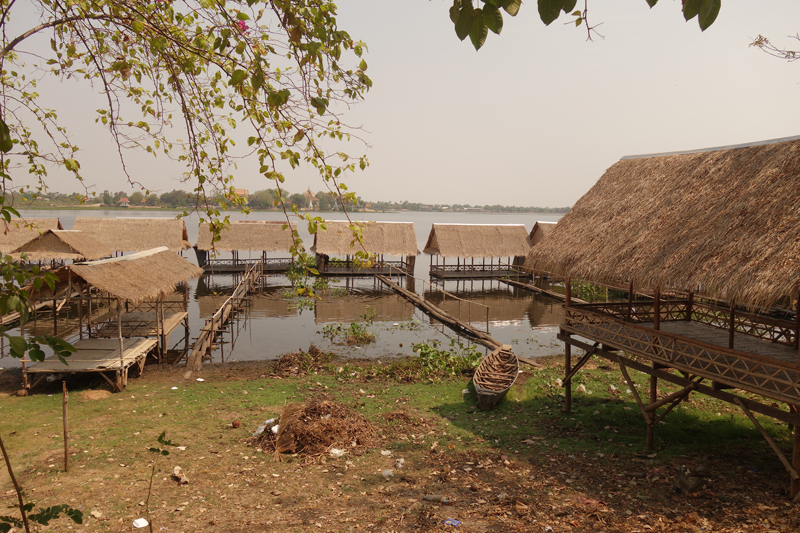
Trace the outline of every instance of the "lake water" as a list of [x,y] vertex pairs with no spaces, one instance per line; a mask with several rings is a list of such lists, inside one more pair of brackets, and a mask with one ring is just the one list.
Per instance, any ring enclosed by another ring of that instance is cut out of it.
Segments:
[[[273,359],[292,350],[306,350],[311,343],[344,356],[380,359],[412,355],[412,344],[435,340],[448,347],[452,341],[470,343],[423,313],[378,280],[368,277],[333,279],[313,309],[300,309],[287,296],[290,285],[285,275],[273,275],[264,278],[262,285],[252,294],[247,309],[232,321],[212,356],[214,362]],[[448,281],[443,285],[448,292],[489,307],[488,316],[485,309],[474,306],[470,309],[452,298],[442,301],[441,293],[427,285],[430,257],[422,253],[417,259],[415,278],[407,288],[425,296],[455,316],[470,319],[474,327],[488,331],[498,341],[514,345],[515,354],[531,358],[559,353],[561,348],[555,337],[561,318],[561,303],[496,281],[482,280],[462,282]],[[414,223],[419,249],[423,249],[433,223],[524,224],[529,231],[537,220],[557,221],[561,215],[536,214],[414,212],[392,213],[352,213],[352,220],[402,221]],[[190,282],[188,289],[190,336],[194,338],[206,320],[232,291],[236,281],[234,275],[216,275]],[[77,216],[116,217],[170,217],[172,213],[161,211],[86,210],[22,211],[24,217],[59,217],[65,229],[71,229]],[[368,328],[377,337],[375,342],[365,346],[350,346],[337,344],[325,335],[324,328],[364,321],[365,312],[375,315]],[[232,220],[285,220],[280,212],[255,212],[248,216],[235,212],[229,212]],[[185,219],[190,242],[197,242],[199,215],[193,213]],[[37,325],[37,333],[52,331],[52,313],[44,313]],[[172,333],[171,344],[182,348],[183,327]],[[313,241],[301,222],[298,229],[308,249]],[[343,213],[310,213],[333,220],[344,220]],[[0,365],[6,367],[19,366],[19,361],[4,356]],[[182,255],[196,264],[193,250],[188,250]],[[68,320],[64,310],[59,319]],[[248,258],[247,252],[242,252],[240,258]]]

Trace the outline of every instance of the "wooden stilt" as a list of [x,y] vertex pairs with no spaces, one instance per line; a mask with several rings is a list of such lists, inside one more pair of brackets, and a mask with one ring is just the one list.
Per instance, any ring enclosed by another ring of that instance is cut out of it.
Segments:
[[[796,426],[795,425],[793,435],[793,442],[792,465],[795,471],[800,471],[800,427]],[[791,482],[789,494],[793,501],[796,502],[800,499],[800,479],[793,478]]]
[[[650,386],[649,404],[652,405],[656,403],[658,399],[657,394],[657,385],[658,379],[655,375],[651,375],[649,380]],[[653,449],[654,441],[655,424],[649,423],[647,427],[646,448],[649,450]],[[653,363],[654,370],[656,367],[656,363]]]
[[633,289],[634,290],[632,280],[629,284],[628,297],[627,322],[632,322],[633,301],[634,295]]
[[[565,413],[571,413],[572,402],[571,391],[571,349],[572,347],[570,343],[565,342],[565,379],[563,385],[565,389]],[[567,277],[565,281],[565,307],[571,307],[571,294],[572,286],[570,277]],[[569,333],[562,330],[562,334],[567,337],[569,337]]]
[[120,369],[117,380],[120,385],[119,389],[120,393],[124,388],[126,384],[123,374],[124,364],[124,343],[122,333],[122,319],[123,309],[121,300],[117,299],[118,307],[118,313],[117,320],[118,328],[119,346],[120,352],[119,356],[120,360]]
[[654,298],[653,321],[655,330],[660,330],[660,313],[661,309],[660,302],[661,304],[660,292],[660,288],[656,288],[654,292]]
[[685,320],[687,321],[691,321],[693,311],[694,289],[690,289],[687,300],[687,306]]
[[735,324],[735,301],[731,300],[730,304],[729,319],[729,349],[734,349]]

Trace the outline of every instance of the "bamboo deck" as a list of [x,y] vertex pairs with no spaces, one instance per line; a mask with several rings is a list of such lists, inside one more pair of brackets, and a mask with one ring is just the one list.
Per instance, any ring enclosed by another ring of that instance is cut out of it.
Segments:
[[[123,314],[122,319],[122,337],[155,337],[162,333],[168,337],[186,318],[189,314],[186,312],[164,311],[163,333],[158,330],[158,318],[156,312],[131,312]],[[118,338],[119,334],[119,329],[118,324],[114,321],[109,321],[101,325],[97,330],[92,333],[93,337],[102,338]]]
[[476,269],[472,270],[467,266],[459,270],[452,270],[448,269],[444,270],[432,266],[430,270],[430,276],[439,279],[486,279],[508,277],[516,277],[519,273],[513,269],[505,268],[500,268],[481,270]]
[[[157,341],[153,339],[123,339],[123,351],[121,361],[119,339],[84,339],[73,344],[77,351],[67,358],[67,364],[62,363],[56,356],[47,357],[44,361],[31,364],[23,371],[26,379],[28,374],[40,374],[67,373],[71,374],[84,373],[100,373],[107,381],[120,390],[124,387],[128,371],[135,366],[141,371],[147,354],[157,346]],[[107,372],[116,372],[116,382],[112,382],[105,374],[101,374]],[[31,389],[46,376],[42,375],[31,384]]]

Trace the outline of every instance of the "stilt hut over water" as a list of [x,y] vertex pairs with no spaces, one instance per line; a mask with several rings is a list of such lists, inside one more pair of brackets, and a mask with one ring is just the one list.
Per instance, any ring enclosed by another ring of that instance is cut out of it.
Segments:
[[[800,499],[800,313],[797,308],[800,288],[800,137],[744,145],[657,155],[627,157],[613,165],[560,222],[547,239],[533,247],[525,265],[544,269],[567,278],[567,292],[576,279],[611,285],[625,283],[630,294],[651,290],[654,298],[627,302],[574,305],[567,297],[559,338],[565,343],[566,411],[571,409],[571,379],[592,354],[604,357],[619,367],[647,423],[647,445],[652,447],[655,427],[671,409],[695,391],[737,405],[762,433],[790,474],[790,497]],[[788,459],[753,417],[754,411],[794,426],[794,451]],[[650,375],[648,387],[635,388],[627,369],[635,369]],[[658,379],[677,385],[678,391],[660,398],[658,392]],[[573,346],[587,352],[576,363],[572,357]],[[757,401],[743,391],[763,398]]]
[[[200,223],[197,243],[194,248],[197,255],[198,264],[206,270],[216,272],[244,272],[251,264],[263,261],[265,272],[285,270],[292,262],[289,252],[294,243],[293,232],[297,229],[294,222],[289,227],[285,221],[231,221],[228,226],[221,230],[219,241],[212,243],[213,234],[208,223]],[[244,252],[257,252],[257,257],[241,258],[239,253]],[[283,252],[284,257],[267,258],[268,252]],[[212,250],[219,254],[229,255],[229,257],[208,257]]]
[[29,261],[70,261],[74,262],[101,259],[112,255],[112,250],[90,236],[75,230],[56,230],[50,229],[26,243],[12,251],[12,255],[26,253]]
[[443,279],[511,277],[525,276],[524,272],[514,264],[521,265],[530,248],[527,229],[521,224],[491,225],[465,224],[433,224],[423,252],[433,256],[430,269],[431,277]]
[[138,252],[163,246],[167,247],[170,251],[179,253],[191,247],[185,223],[182,219],[170,218],[121,218],[77,217],[73,229],[83,231],[115,252],[121,255],[126,252]]
[[63,226],[58,218],[24,218],[0,223],[0,253],[4,254],[8,254],[50,229],[59,230],[64,230]]
[[[416,257],[419,253],[413,223],[409,222],[356,222],[360,227],[363,244],[358,241],[348,221],[324,221],[326,229],[318,231],[314,236],[314,243],[311,249],[315,254],[317,267],[320,274],[343,275],[368,275],[379,273],[390,275],[399,274],[413,275]],[[363,268],[356,259],[356,254],[359,250],[371,254],[376,254],[377,258],[370,268]],[[386,259],[386,256],[395,257],[398,259]]]
[[[77,339],[68,339],[77,350],[63,363],[55,356],[47,357],[44,361],[31,364],[23,359],[23,384],[26,389],[32,388],[48,374],[99,373],[117,390],[124,390],[130,370],[141,372],[147,356],[152,353],[160,361],[165,354],[170,333],[183,322],[188,341],[188,317],[185,298],[175,301],[165,301],[165,297],[174,294],[177,285],[202,275],[202,270],[166,248],[162,247],[126,256],[90,262],[69,264],[52,272],[59,278],[54,292],[45,285],[38,291],[31,289],[33,302],[67,298],[78,304],[80,325]],[[84,303],[87,308],[85,325],[83,318]],[[98,310],[105,311],[99,318],[95,318]]]

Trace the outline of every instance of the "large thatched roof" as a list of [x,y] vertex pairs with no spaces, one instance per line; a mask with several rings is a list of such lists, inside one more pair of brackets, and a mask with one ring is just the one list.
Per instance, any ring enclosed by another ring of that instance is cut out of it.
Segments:
[[[220,240],[213,244],[216,251],[266,251],[270,252],[283,251],[288,251],[293,244],[293,232],[296,228],[296,224],[292,223],[291,227],[284,228],[288,223],[281,221],[231,221],[229,225],[220,232]],[[212,234],[209,223],[200,223],[197,245],[197,249],[207,251],[212,249]]]
[[[154,300],[173,292],[177,284],[202,275],[203,270],[164,247],[115,258],[67,265],[53,271],[59,278],[57,293],[63,292],[71,277],[73,284],[85,283],[124,301],[135,304],[148,300]],[[42,288],[43,295],[33,295],[47,298],[48,289]]]
[[469,224],[433,224],[424,250],[425,254],[447,257],[467,257],[472,258],[525,256],[529,250],[528,233],[522,224],[487,225]]
[[99,259],[112,255],[113,251],[84,232],[73,230],[54,230],[50,229],[32,240],[15,249],[12,253],[27,253],[28,261],[49,260],[67,260],[78,261]]
[[785,295],[796,295],[800,285],[800,137],[742,147],[658,156],[623,159],[611,167],[589,192],[584,195],[543,242],[533,247],[525,265],[557,274],[610,283],[631,279],[636,288],[647,290],[658,288],[699,288],[708,296],[733,299],[742,305],[769,306]]
[[556,222],[544,221],[536,221],[529,235],[529,239],[531,246],[534,246],[540,242],[550,234],[557,224]]
[[[409,222],[357,222],[362,228],[363,248],[368,253],[403,256],[415,256],[419,253],[413,223]],[[347,221],[325,221],[326,229],[318,231],[314,237],[314,243],[311,250],[319,254],[334,255],[344,255],[353,254],[362,249],[360,244],[354,241],[354,234]]]
[[33,239],[49,229],[64,229],[58,218],[22,218],[6,222],[3,219],[0,223],[0,253],[7,254]]
[[176,252],[189,248],[187,229],[183,220],[174,218],[121,218],[77,217],[73,229],[83,231],[113,250],[121,252],[133,252],[147,250],[166,245],[171,251]]

